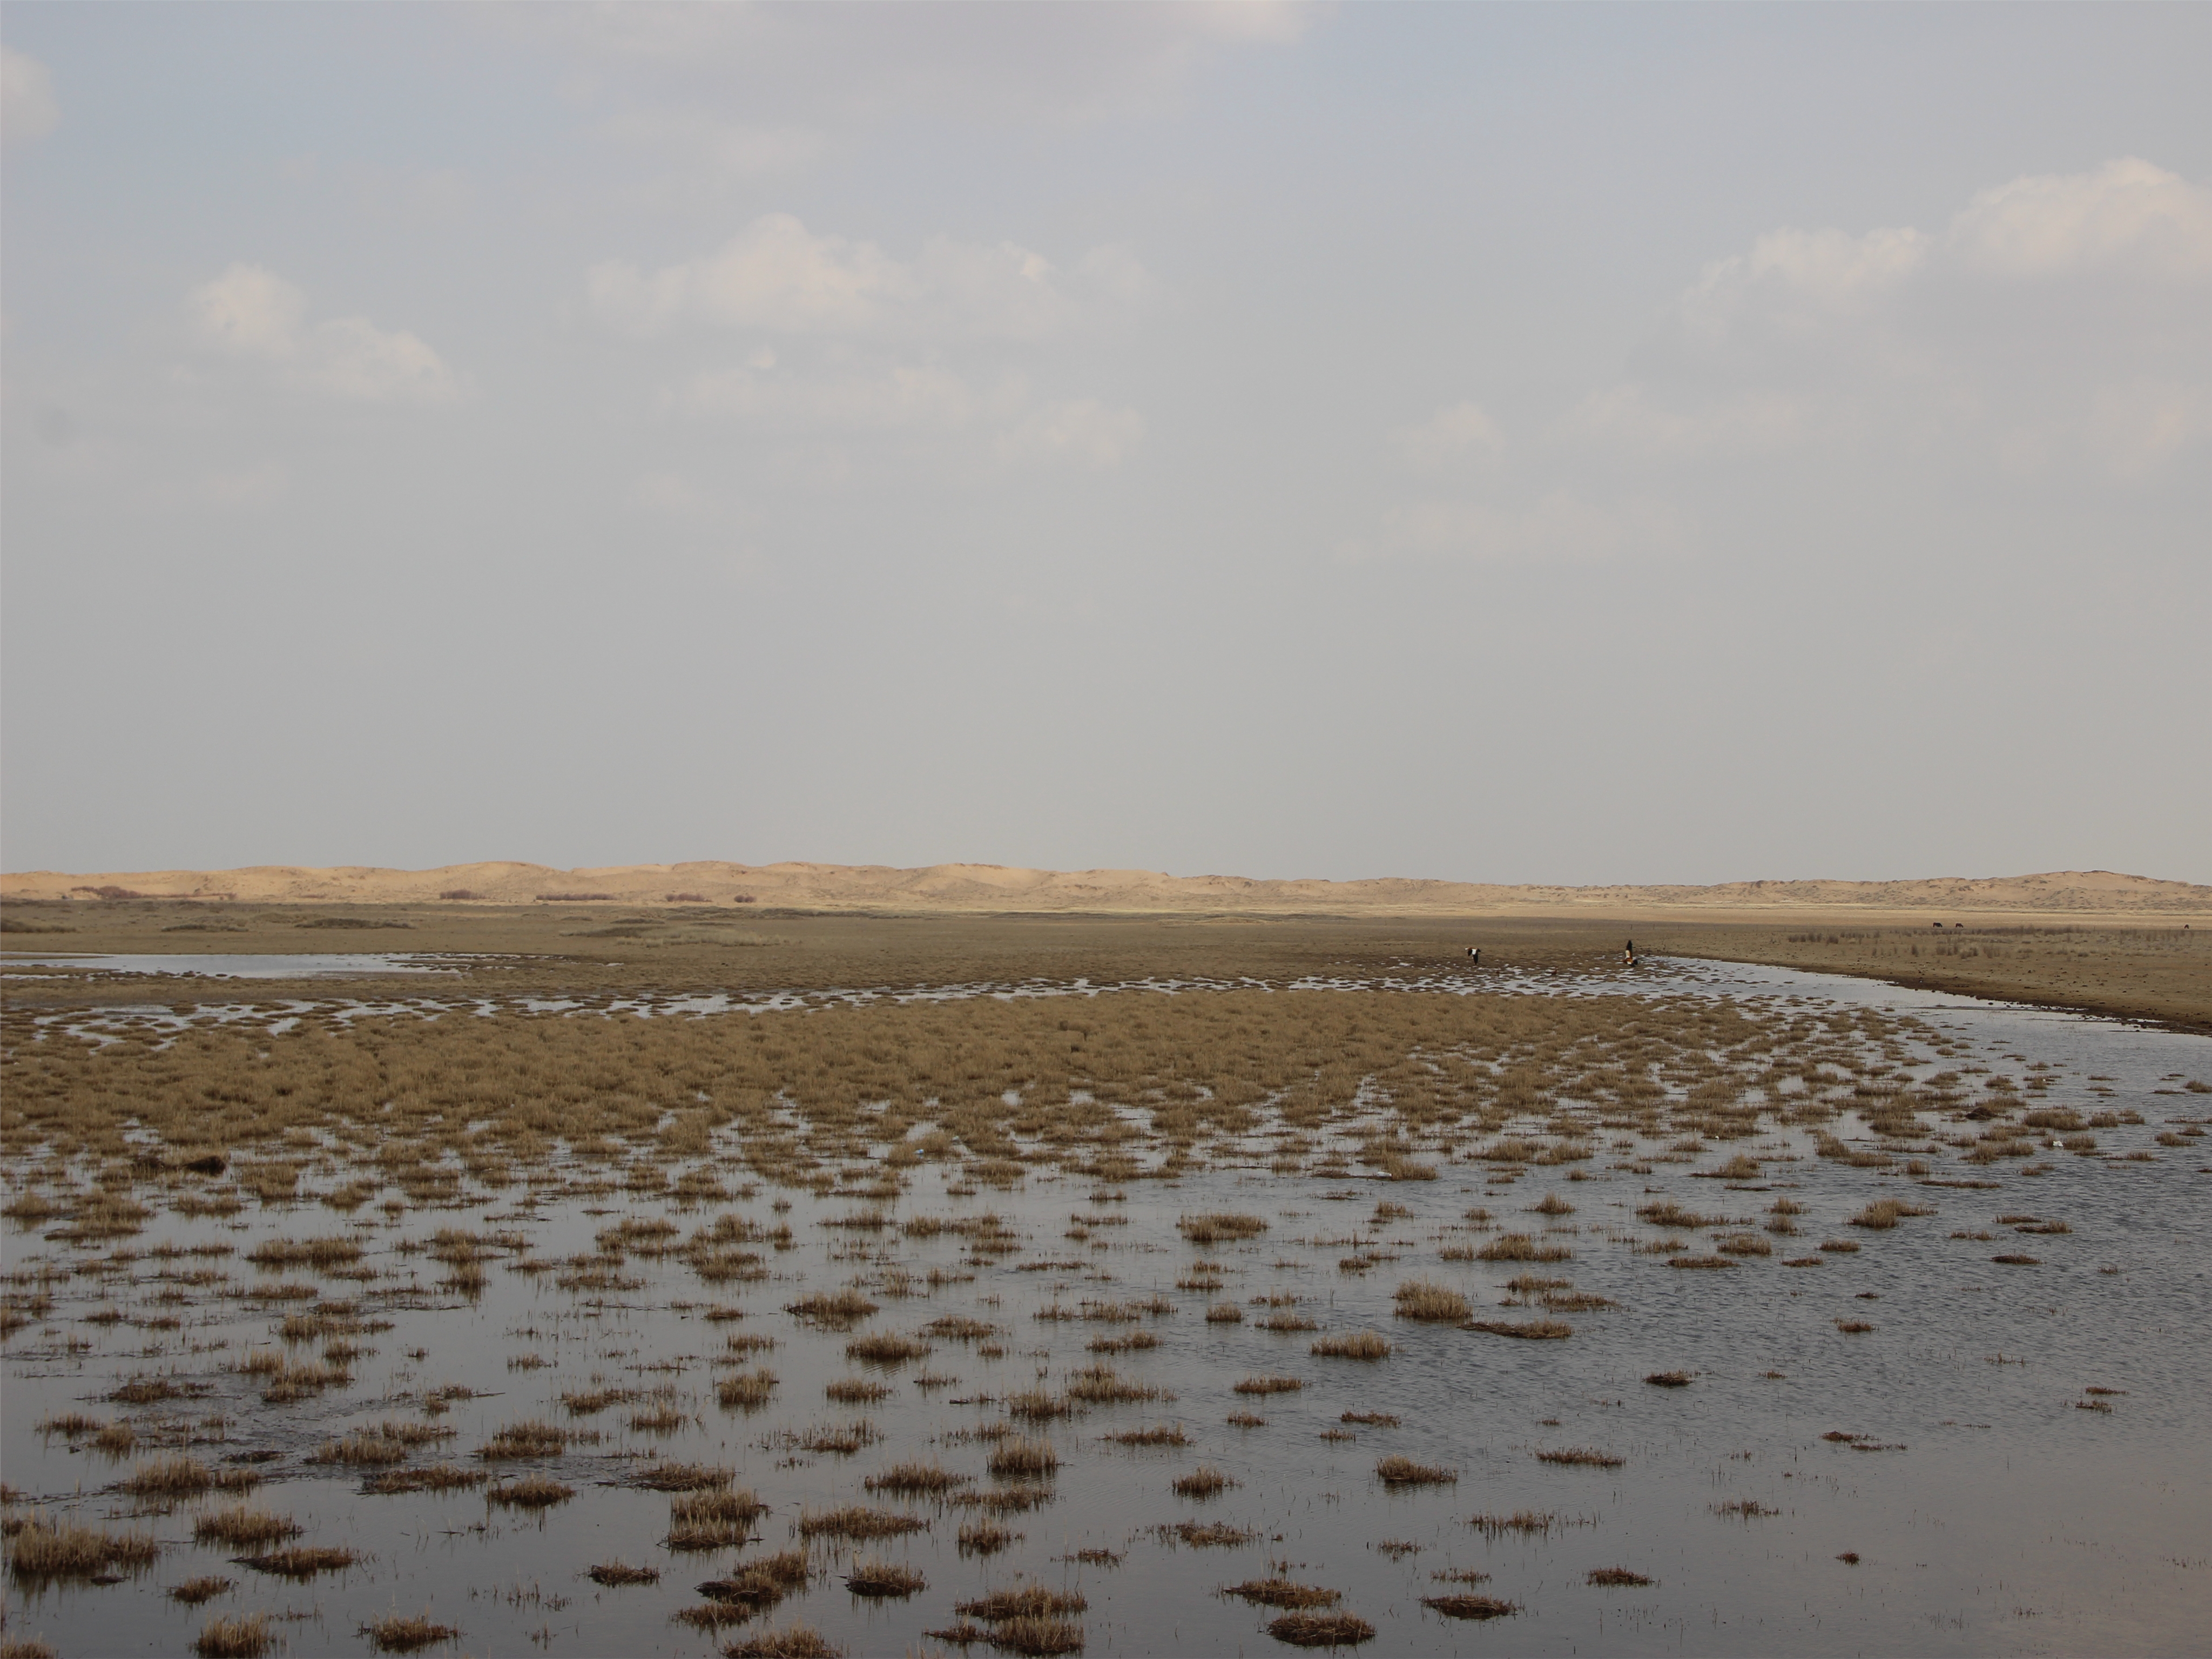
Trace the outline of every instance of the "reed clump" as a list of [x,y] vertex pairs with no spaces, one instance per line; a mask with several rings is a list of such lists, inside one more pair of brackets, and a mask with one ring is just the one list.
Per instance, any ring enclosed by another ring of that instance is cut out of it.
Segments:
[[263,1546],[300,1535],[303,1529],[289,1516],[266,1510],[235,1506],[201,1516],[195,1522],[194,1537],[198,1541],[238,1548]]
[[1340,1358],[1370,1362],[1386,1359],[1393,1351],[1391,1343],[1372,1330],[1327,1335],[1310,1345],[1310,1352],[1318,1357]]
[[247,1615],[224,1616],[208,1621],[195,1638],[191,1648],[199,1659],[259,1659],[273,1644],[268,1615],[258,1613]]
[[1285,1644],[1305,1647],[1352,1646],[1372,1639],[1376,1630],[1370,1623],[1346,1612],[1301,1610],[1285,1613],[1270,1621],[1267,1627],[1269,1634]]
[[1394,1455],[1382,1458],[1378,1463],[1376,1474],[1384,1484],[1395,1487],[1455,1483],[1458,1477],[1455,1472],[1443,1467],[1421,1464],[1402,1455]]
[[234,1586],[234,1581],[228,1577],[210,1575],[197,1577],[172,1586],[167,1593],[169,1598],[186,1606],[198,1606],[228,1592]]
[[1424,1606],[1448,1618],[1477,1620],[1486,1620],[1514,1615],[1522,1610],[1518,1604],[1504,1600],[1476,1595],[1452,1595],[1421,1598]]
[[1419,1322],[1454,1322],[1469,1317],[1472,1309],[1464,1295],[1450,1287],[1426,1280],[1413,1280],[1401,1284],[1394,1294],[1396,1316]]
[[1553,1465],[1613,1468],[1623,1466],[1626,1461],[1623,1457],[1599,1449],[1585,1446],[1540,1449],[1535,1454],[1539,1461]]
[[485,1498],[488,1504],[528,1509],[545,1509],[568,1501],[575,1495],[573,1488],[550,1476],[537,1473],[495,1483],[486,1488]]
[[140,1533],[115,1533],[33,1516],[15,1530],[9,1552],[9,1567],[16,1579],[26,1582],[88,1580],[116,1571],[137,1571],[157,1559],[161,1547],[151,1535]]
[[1005,1480],[1049,1480],[1058,1470],[1059,1460],[1055,1448],[1049,1440],[1011,1437],[1000,1440],[994,1448],[988,1462],[989,1473],[995,1478]]
[[928,1528],[928,1521],[910,1515],[852,1505],[825,1511],[802,1511],[797,1526],[800,1536],[809,1538],[819,1536],[855,1540],[897,1535]]
[[271,1575],[301,1580],[308,1579],[321,1572],[343,1571],[353,1566],[359,1558],[354,1551],[342,1547],[325,1546],[294,1546],[284,1548],[233,1558],[239,1565]]
[[391,1614],[360,1626],[358,1632],[368,1638],[373,1648],[380,1652],[411,1653],[428,1645],[456,1639],[461,1634],[458,1627],[434,1621],[426,1613],[414,1615]]
[[669,1529],[663,1540],[665,1547],[674,1552],[698,1552],[740,1546],[750,1537],[753,1527],[768,1508],[750,1489],[710,1487],[686,1492],[672,1498]]
[[872,1598],[905,1598],[927,1587],[924,1575],[904,1565],[873,1560],[857,1561],[843,1583],[851,1594]]
[[1342,1599],[1341,1592],[1317,1586],[1303,1585],[1279,1575],[1265,1579],[1248,1580],[1236,1585],[1225,1587],[1222,1593],[1259,1605],[1296,1609],[1334,1606]]

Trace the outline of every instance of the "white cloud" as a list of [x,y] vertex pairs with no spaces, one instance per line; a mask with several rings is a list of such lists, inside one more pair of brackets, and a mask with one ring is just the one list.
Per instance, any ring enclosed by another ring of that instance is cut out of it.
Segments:
[[1116,466],[1142,442],[1146,428],[1141,415],[1133,410],[1108,408],[1093,399],[1082,399],[1050,404],[1033,411],[1000,439],[999,452],[1003,459],[1066,461],[1103,471]]
[[2119,482],[2148,479],[2208,438],[2202,412],[2212,392],[2204,319],[2212,313],[2212,191],[2136,158],[2124,158],[2085,173],[2022,177],[1975,195],[1937,234],[1897,227],[1856,235],[1837,229],[1777,231],[1758,237],[1748,252],[1715,262],[1678,301],[1669,337],[1654,345],[1644,377],[1591,395],[1565,423],[1564,438],[1650,460],[1679,461],[1815,448],[1911,458],[1917,466],[1991,465],[2015,475],[2065,474]]
[[40,138],[56,129],[60,120],[60,109],[49,68],[39,60],[9,47],[0,46],[0,132],[8,142]]
[[1008,378],[992,388],[980,388],[940,364],[905,364],[871,369],[836,368],[808,375],[744,368],[701,374],[690,385],[687,402],[697,412],[736,416],[763,428],[786,433],[836,431],[959,430],[993,415],[1004,417],[1018,409],[1026,394],[1018,378]]
[[871,241],[814,233],[793,215],[775,212],[757,218],[715,252],[647,272],[629,261],[605,261],[587,271],[585,286],[592,310],[605,325],[636,337],[650,339],[687,324],[816,336],[1037,341],[1066,332],[1085,320],[1126,307],[1146,295],[1151,280],[1127,250],[1103,247],[1085,256],[1071,280],[1042,256],[1011,242],[985,245],[933,237],[912,262],[902,262]]
[[1978,195],[1954,219],[1946,239],[1948,253],[1976,272],[2013,277],[2053,276],[2089,271],[2124,271],[2143,276],[2184,280],[2212,275],[2212,191],[2133,156],[2113,161],[2093,173],[2022,177]]
[[265,268],[240,262],[188,295],[185,312],[201,343],[211,349],[277,366],[292,384],[345,398],[365,402],[428,404],[450,401],[460,395],[463,385],[434,349],[410,331],[381,330],[362,316],[337,318],[308,327],[307,296],[297,287]]
[[1484,501],[1434,499],[1408,503],[1385,514],[1382,539],[1385,551],[1409,551],[1490,562],[1516,563],[1596,562],[1663,550],[1678,539],[1672,516],[1657,503],[1639,500],[1613,507],[1591,502],[1565,489],[1554,489],[1523,506]]
[[218,277],[192,292],[186,307],[202,343],[219,349],[271,359],[289,359],[296,354],[307,307],[305,295],[299,289],[263,267],[240,263],[233,264]]
[[1439,408],[1426,422],[1395,431],[1391,439],[1405,465],[1419,472],[1445,472],[1494,459],[1504,448],[1504,434],[1494,420],[1481,407],[1472,401],[1462,401]]

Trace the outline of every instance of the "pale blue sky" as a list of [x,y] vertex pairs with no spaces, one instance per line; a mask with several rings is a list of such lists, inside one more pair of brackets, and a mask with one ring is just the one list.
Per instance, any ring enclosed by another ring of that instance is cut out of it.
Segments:
[[145,7],[6,5],[0,858],[9,870],[534,860],[563,865],[721,858],[1589,882],[2001,873],[2090,866],[2212,881],[2212,708],[2203,658],[2212,603],[2212,145],[2207,7]]

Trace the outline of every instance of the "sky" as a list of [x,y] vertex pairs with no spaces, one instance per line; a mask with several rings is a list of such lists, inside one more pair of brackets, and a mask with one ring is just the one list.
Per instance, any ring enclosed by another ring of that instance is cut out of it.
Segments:
[[2208,6],[85,5],[9,3],[0,12],[0,867],[82,871],[526,860],[566,866],[714,859],[1597,884],[2003,874],[2088,867],[2212,882],[2212,107]]

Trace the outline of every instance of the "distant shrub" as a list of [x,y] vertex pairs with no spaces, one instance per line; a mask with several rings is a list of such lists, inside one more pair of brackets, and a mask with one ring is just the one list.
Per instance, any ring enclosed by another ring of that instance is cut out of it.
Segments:
[[441,900],[451,901],[469,901],[480,899],[483,896],[471,890],[461,888],[441,890],[437,896]]

